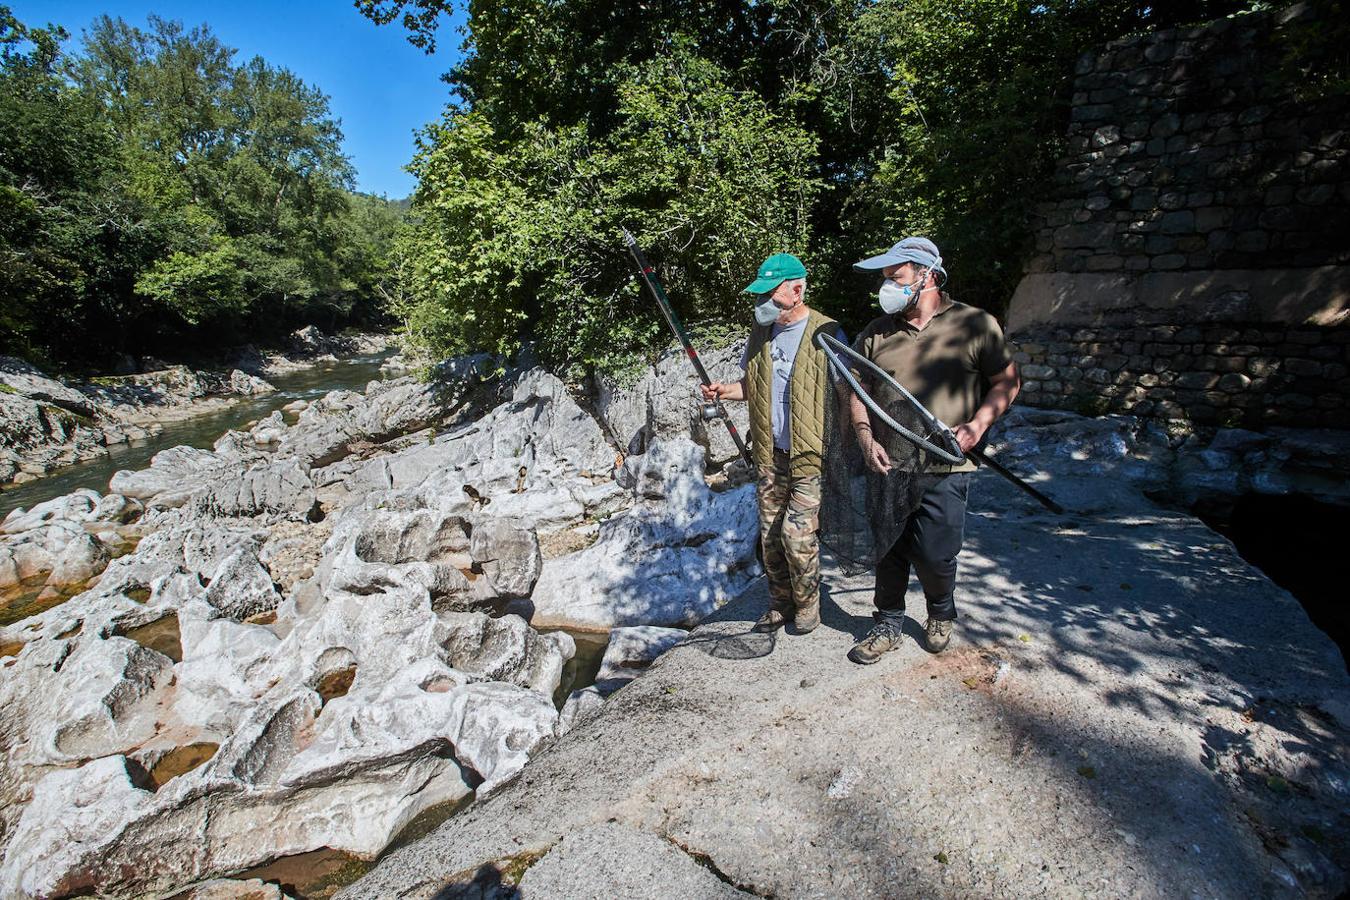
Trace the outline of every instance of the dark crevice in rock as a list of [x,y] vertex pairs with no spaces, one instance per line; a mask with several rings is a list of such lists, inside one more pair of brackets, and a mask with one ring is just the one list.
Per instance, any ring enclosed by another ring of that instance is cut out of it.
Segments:
[[775,895],[753,885],[739,882],[729,876],[718,867],[710,855],[693,849],[667,835],[665,839],[671,844],[689,857],[701,867],[707,870],[723,882],[745,893],[760,897],[770,898]]
[[279,886],[286,897],[303,898],[331,897],[337,888],[354,882],[373,867],[374,862],[364,860],[345,852],[326,847],[310,852],[277,858],[268,863],[231,876],[241,882],[254,879]]
[[1289,591],[1302,605],[1312,622],[1335,641],[1350,672],[1350,615],[1344,602],[1345,585],[1334,569],[1342,551],[1344,525],[1350,510],[1303,495],[1250,494],[1198,504],[1194,513],[1211,528],[1231,540],[1242,557],[1265,573],[1273,582]]
[[[471,790],[467,795],[456,800],[431,806],[420,813],[398,832],[390,843],[381,853],[382,859],[399,848],[410,845],[435,831],[438,827],[473,804],[477,794]],[[453,754],[447,753],[446,756],[453,758]]]

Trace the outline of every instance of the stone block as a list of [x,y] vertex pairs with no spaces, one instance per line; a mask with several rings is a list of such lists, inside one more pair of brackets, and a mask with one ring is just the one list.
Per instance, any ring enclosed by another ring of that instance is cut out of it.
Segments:
[[[1090,140],[1093,147],[1100,148],[1117,144],[1121,138],[1121,130],[1119,126],[1114,124],[1109,124],[1097,128],[1093,133]],[[1104,101],[1102,97],[1094,95],[1094,100],[1100,102]],[[1118,98],[1112,96],[1111,101]],[[1119,90],[1113,93],[1119,94]]]
[[1195,210],[1194,219],[1194,229],[1199,232],[1206,233],[1227,227],[1230,223],[1232,218],[1232,211],[1226,208],[1214,206],[1216,207],[1203,207]]
[[1189,390],[1207,390],[1217,385],[1220,380],[1219,376],[1206,372],[1184,372],[1178,376],[1175,383],[1177,387]]
[[1295,376],[1306,377],[1323,377],[1324,365],[1316,361],[1300,358],[1291,358],[1284,361],[1284,371]]
[[1193,232],[1195,228],[1195,218],[1194,213],[1188,210],[1183,210],[1168,213],[1161,219],[1160,230],[1165,234],[1177,234]]
[[1086,270],[1090,272],[1101,272],[1118,271],[1123,267],[1124,261],[1122,257],[1114,255],[1095,255],[1088,258],[1086,262]]
[[1174,113],[1168,113],[1157,118],[1153,123],[1150,129],[1150,134],[1156,137],[1167,138],[1177,134],[1182,124],[1180,116]]

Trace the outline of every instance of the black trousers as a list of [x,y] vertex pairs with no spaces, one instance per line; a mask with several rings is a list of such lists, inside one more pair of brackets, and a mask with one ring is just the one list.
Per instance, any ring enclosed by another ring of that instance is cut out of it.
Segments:
[[928,617],[939,620],[957,619],[954,596],[957,561],[964,540],[964,523],[970,477],[969,471],[945,475],[920,476],[926,481],[919,507],[911,517],[902,535],[878,563],[874,599],[878,619],[889,619],[898,623],[905,610],[905,595],[912,565],[924,592]]

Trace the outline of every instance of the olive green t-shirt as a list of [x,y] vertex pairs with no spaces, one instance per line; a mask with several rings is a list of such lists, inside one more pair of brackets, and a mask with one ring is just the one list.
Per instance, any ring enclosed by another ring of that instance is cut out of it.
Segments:
[[[985,311],[954,301],[944,292],[938,310],[921,331],[902,317],[886,314],[872,321],[855,340],[853,348],[880,366],[940,420],[953,429],[971,420],[984,399],[989,379],[1006,369],[1012,358],[997,320]],[[975,468],[972,462],[953,467],[934,460],[930,468],[935,471],[965,471]]]

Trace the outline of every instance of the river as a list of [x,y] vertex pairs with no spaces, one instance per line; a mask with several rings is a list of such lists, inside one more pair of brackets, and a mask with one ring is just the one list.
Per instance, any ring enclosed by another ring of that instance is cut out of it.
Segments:
[[267,379],[279,390],[254,398],[246,398],[228,407],[164,425],[162,432],[147,439],[111,447],[108,455],[68,467],[28,483],[7,487],[0,494],[0,519],[16,508],[29,508],[39,503],[85,487],[106,494],[111,476],[118,470],[146,468],[155,454],[164,449],[184,445],[208,449],[226,432],[266,416],[277,409],[296,400],[312,400],[336,389],[363,391],[370,381],[381,378],[380,364],[391,356],[392,351],[315,365]]

